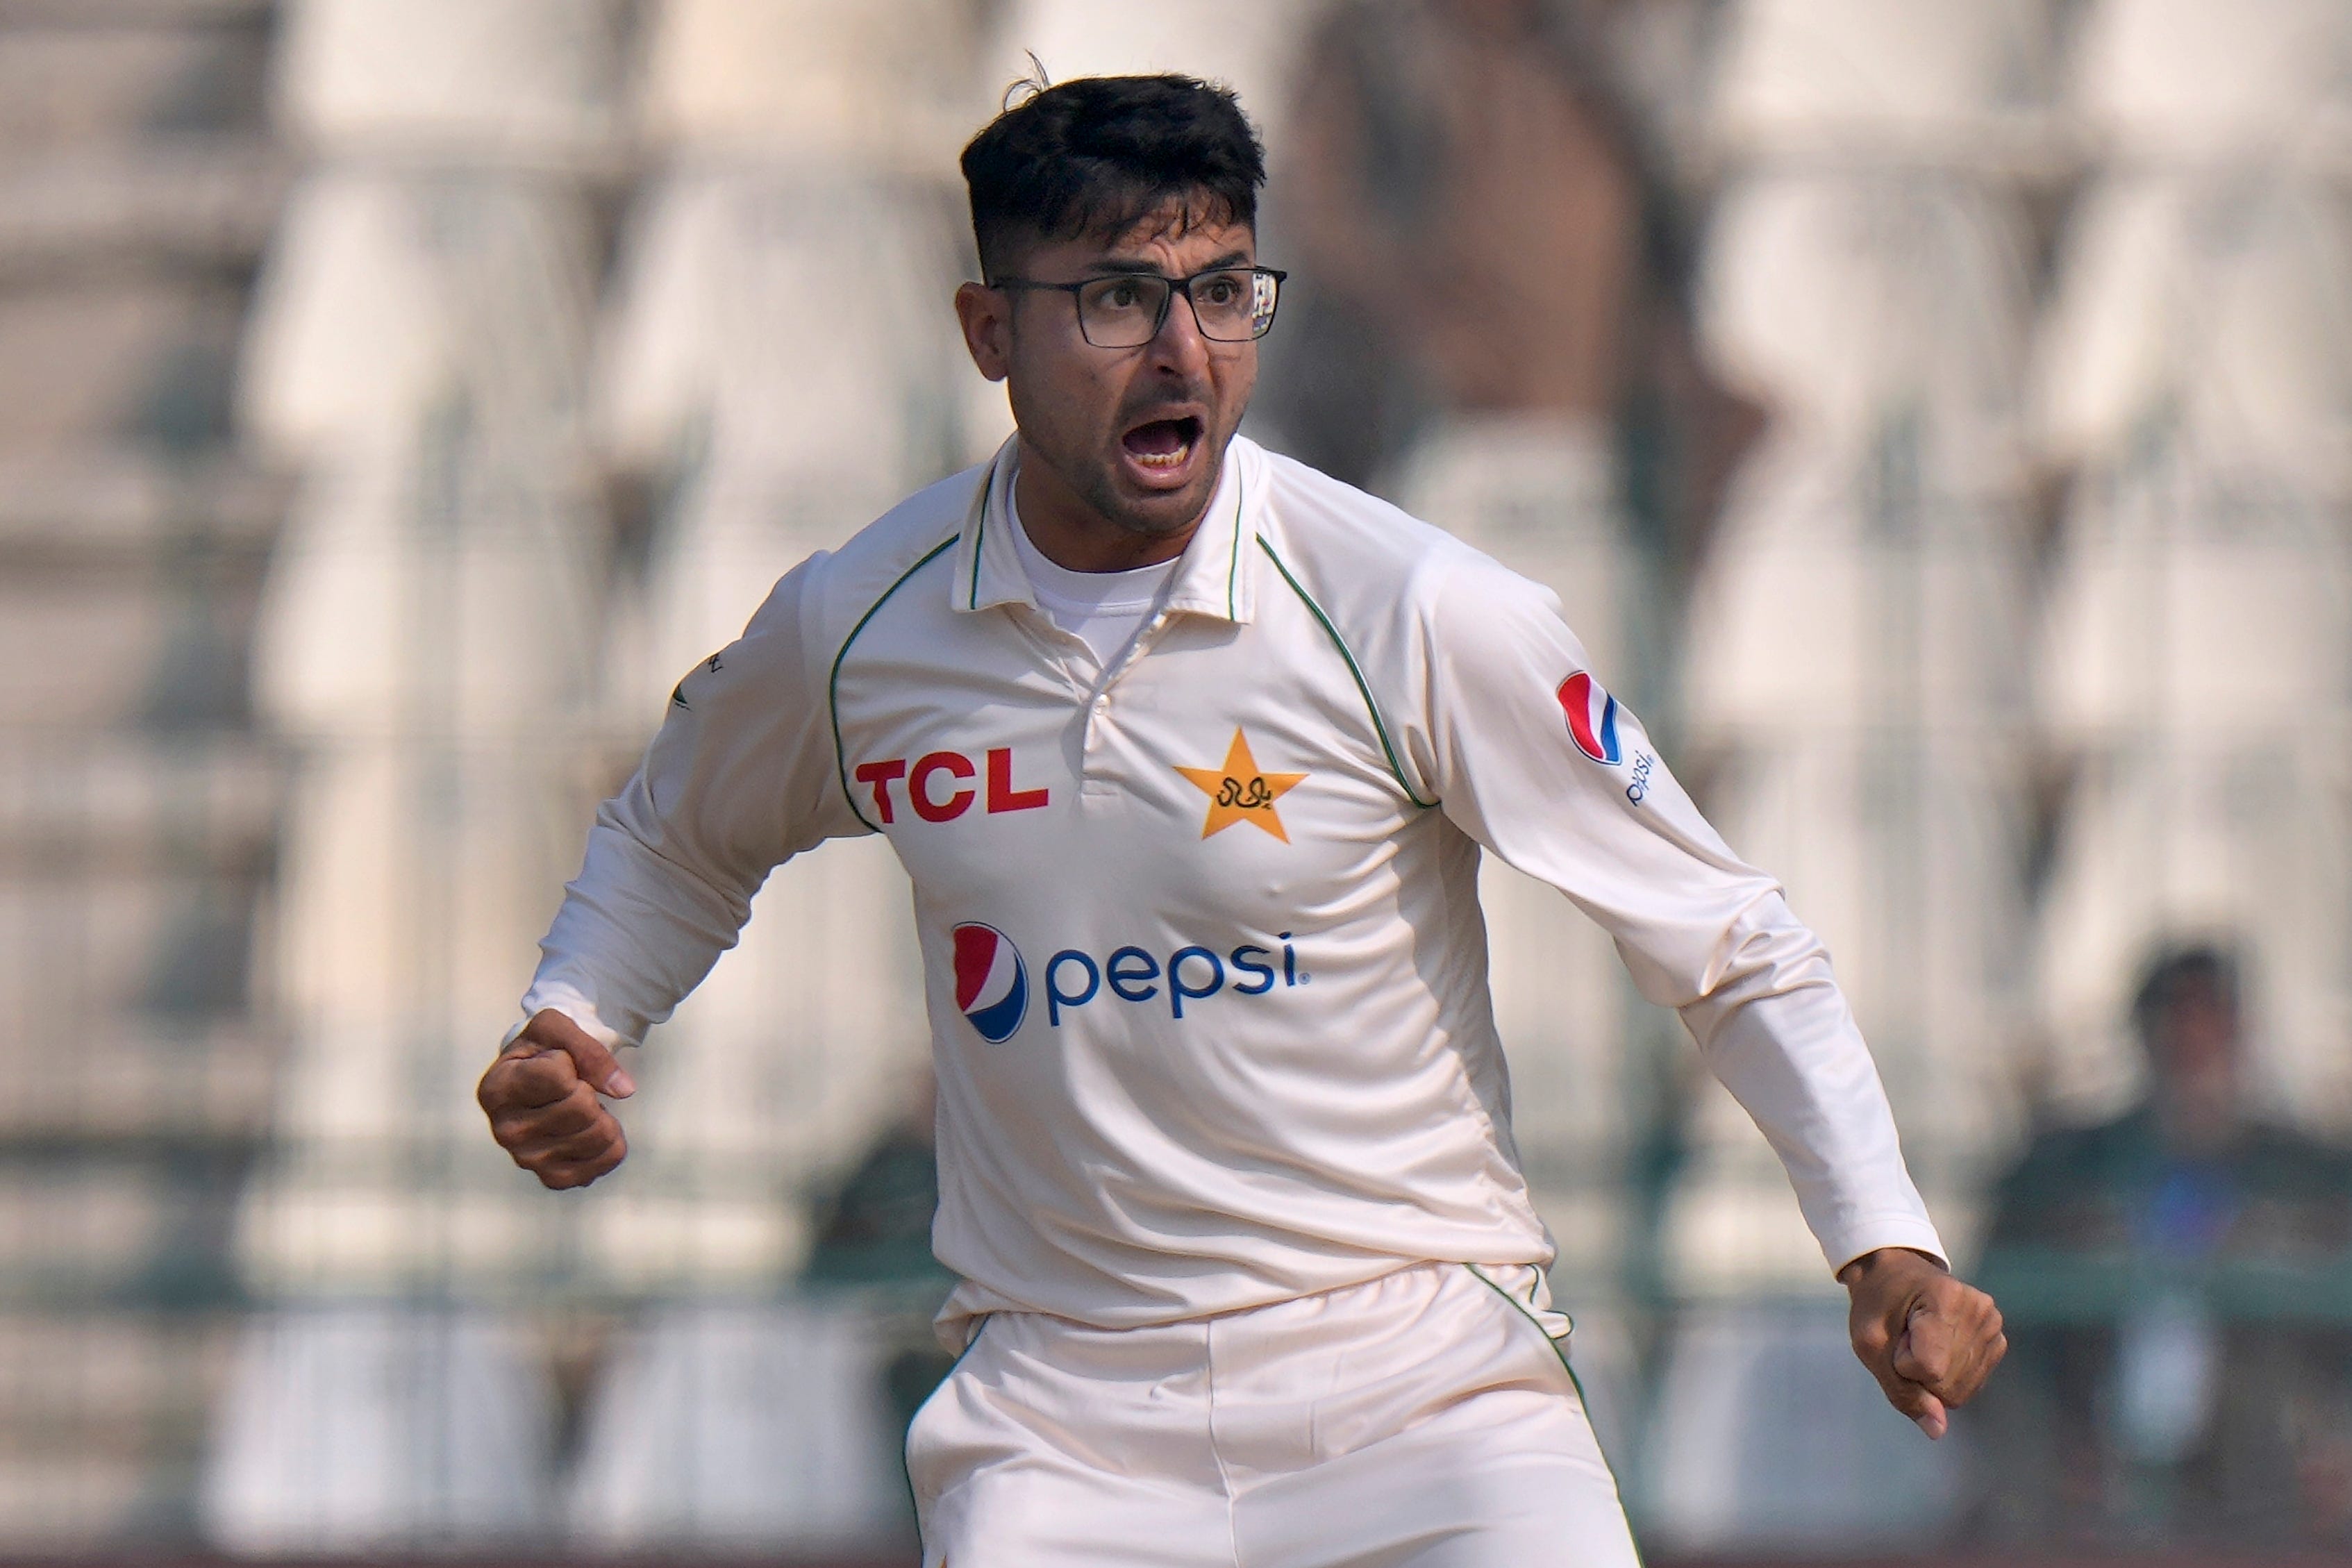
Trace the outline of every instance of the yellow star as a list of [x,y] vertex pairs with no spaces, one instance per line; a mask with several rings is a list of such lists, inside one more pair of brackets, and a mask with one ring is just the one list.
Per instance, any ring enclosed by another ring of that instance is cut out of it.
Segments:
[[1178,766],[1174,769],[1210,797],[1210,805],[1201,837],[1205,838],[1237,822],[1247,821],[1285,843],[1289,841],[1274,803],[1308,775],[1304,773],[1263,773],[1255,762],[1243,731],[1237,728],[1223,768],[1196,768]]

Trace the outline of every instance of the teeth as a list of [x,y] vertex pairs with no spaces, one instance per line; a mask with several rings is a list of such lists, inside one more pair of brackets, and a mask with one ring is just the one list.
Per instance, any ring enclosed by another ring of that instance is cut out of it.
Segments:
[[1181,466],[1189,455],[1191,443],[1187,442],[1171,451],[1164,454],[1138,454],[1135,460],[1147,468],[1171,470]]

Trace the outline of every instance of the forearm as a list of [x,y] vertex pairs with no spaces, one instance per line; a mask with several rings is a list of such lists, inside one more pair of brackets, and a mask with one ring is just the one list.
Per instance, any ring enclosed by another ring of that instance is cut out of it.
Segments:
[[1878,1247],[1905,1247],[1944,1259],[1944,1246],[1908,1173],[1883,1084],[1819,942],[1776,896],[1751,913],[1717,984],[1680,1010],[1710,1068],[1754,1120],[1783,1163],[1802,1211],[1832,1270]]
[[562,1012],[608,1046],[638,1043],[652,1026],[662,1022],[738,938],[752,891],[702,875],[662,856],[626,824],[625,801],[606,805],[590,836],[581,874],[566,888],[564,900],[541,945],[542,957],[521,1006],[526,1017],[545,1007]]
[[1428,673],[1424,742],[1408,731],[1407,755],[1426,745],[1431,795],[1473,839],[1559,889],[1611,933],[1642,994],[1681,1014],[1708,1064],[1774,1144],[1832,1269],[1878,1247],[1908,1247],[1943,1257],[1942,1246],[1906,1170],[1883,1086],[1816,937],[1793,915],[1773,880],[1732,854],[1674,778],[1636,718],[1602,689],[1549,594],[1478,558],[1455,557],[1432,585],[1418,667]]
[[562,1012],[605,1046],[637,1042],[704,978],[719,955],[735,943],[755,894],[773,867],[831,835],[857,828],[835,784],[835,762],[799,626],[802,603],[818,556],[781,580],[741,638],[685,674],[643,764],[621,793],[600,808],[577,876],[541,944],[542,959],[523,1005],[526,1017],[545,1007]]

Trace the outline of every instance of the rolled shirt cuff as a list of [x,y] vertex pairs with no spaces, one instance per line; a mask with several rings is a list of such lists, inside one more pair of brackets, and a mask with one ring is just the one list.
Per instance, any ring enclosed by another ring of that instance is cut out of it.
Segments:
[[1949,1269],[1949,1257],[1934,1226],[1922,1216],[1898,1214],[1858,1222],[1832,1236],[1820,1238],[1833,1278],[1846,1266],[1867,1254],[1886,1247],[1904,1247],[1928,1255]]
[[521,1000],[522,1017],[502,1037],[499,1047],[503,1051],[539,1012],[551,1009],[562,1014],[609,1050],[637,1043],[607,1026],[602,1019],[593,1003],[571,986],[553,984],[535,985]]

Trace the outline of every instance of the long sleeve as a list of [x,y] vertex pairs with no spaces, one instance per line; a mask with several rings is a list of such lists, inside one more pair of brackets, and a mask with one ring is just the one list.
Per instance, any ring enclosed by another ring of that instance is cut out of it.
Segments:
[[821,555],[803,563],[782,579],[739,639],[686,674],[673,696],[666,721],[626,788],[601,807],[588,840],[583,865],[541,943],[541,963],[522,1004],[526,1018],[544,1007],[562,1011],[608,1044],[635,1043],[675,1007],[738,938],[752,897],[774,866],[824,839],[866,831],[848,809],[839,786],[822,678],[810,653],[806,622]]
[[1433,567],[1444,575],[1421,595],[1420,722],[1406,734],[1407,752],[1439,805],[1464,832],[1520,870],[1553,885],[1610,933],[1643,996],[1677,1011],[1710,1068],[1762,1130],[1786,1168],[1803,1214],[1833,1270],[1871,1249],[1897,1245],[1944,1257],[1944,1248],[1906,1167],[1883,1085],[1818,938],[1793,915],[1775,881],[1734,857],[1669,773],[1637,721],[1593,681],[1587,658],[1549,592],[1466,551]]

